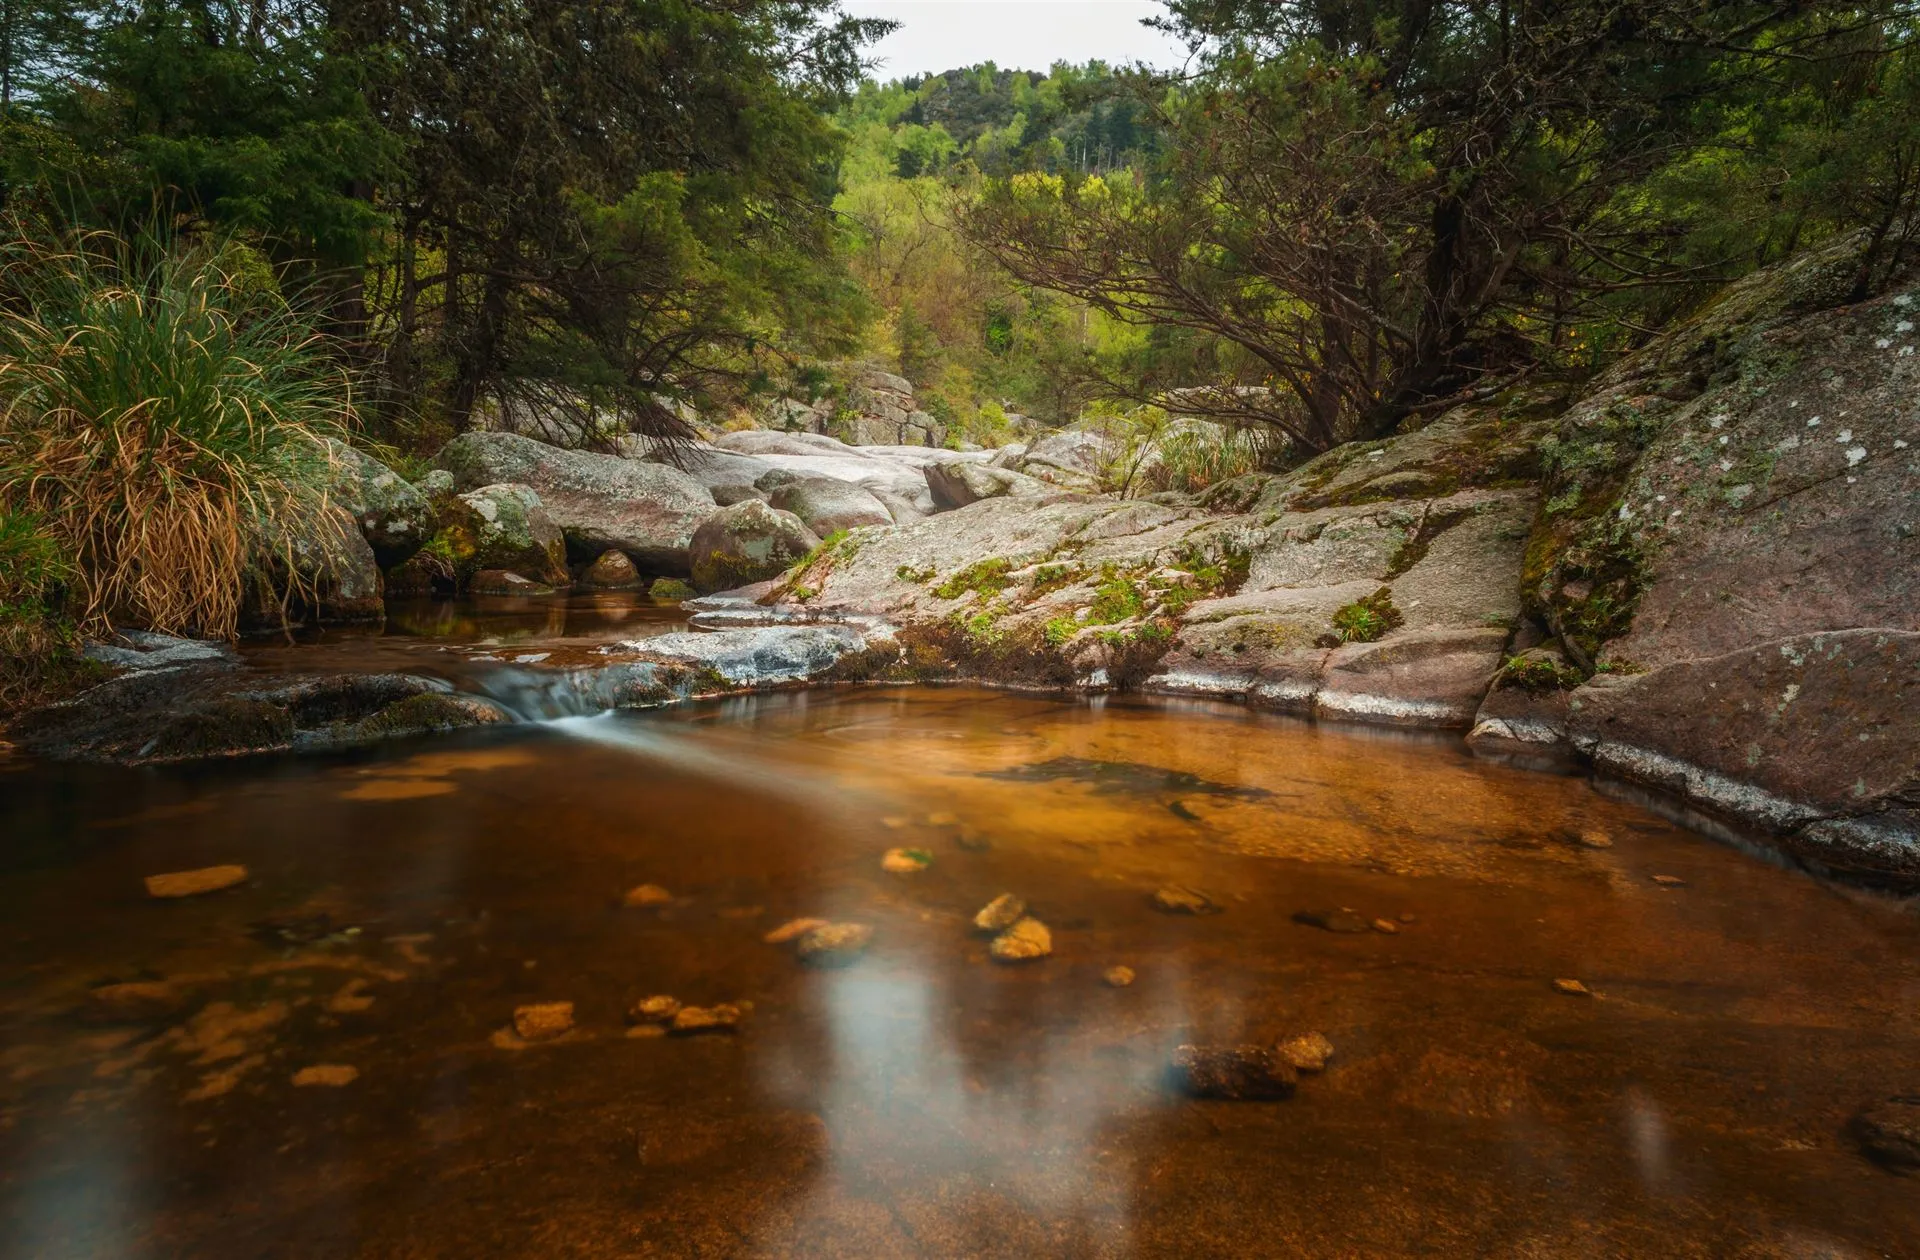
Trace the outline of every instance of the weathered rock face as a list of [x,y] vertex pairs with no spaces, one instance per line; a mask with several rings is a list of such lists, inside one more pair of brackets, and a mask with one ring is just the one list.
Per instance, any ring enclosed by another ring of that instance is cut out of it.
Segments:
[[843,365],[845,392],[839,399],[829,396],[811,402],[788,398],[777,399],[762,418],[771,430],[807,434],[829,435],[855,446],[890,445],[940,447],[946,439],[946,429],[936,417],[917,408],[912,384],[903,377],[869,365]]
[[820,539],[793,513],[778,510],[758,500],[747,500],[716,511],[695,532],[691,544],[691,572],[696,589],[707,592],[731,589],[778,575],[818,545]]
[[1920,290],[1901,291],[1857,306],[1834,307],[1855,274],[1854,245],[1844,241],[1736,285],[1700,315],[1627,360],[1562,417],[1545,449],[1552,479],[1529,559],[1529,604],[1607,670],[1576,690],[1525,697],[1497,691],[1482,711],[1472,742],[1493,751],[1569,740],[1605,771],[1662,788],[1712,815],[1765,828],[1805,862],[1871,881],[1920,887],[1920,739],[1912,716],[1920,687],[1920,431],[1912,400],[1920,390]]
[[985,462],[986,455],[910,446],[849,446],[833,438],[819,434],[746,431],[724,434],[714,440],[716,449],[749,456],[766,466],[755,482],[768,471],[780,470],[805,476],[827,477],[853,483],[888,502],[896,498],[907,502],[921,515],[939,510],[922,471],[930,465]]
[[455,437],[436,457],[436,464],[453,475],[456,487],[465,491],[504,482],[529,486],[537,492],[547,512],[565,538],[569,551],[585,561],[612,547],[627,553],[644,570],[687,573],[692,532],[712,511],[715,502],[704,486],[684,473],[664,465],[559,449],[512,433],[476,432]]
[[465,523],[471,532],[472,553],[468,560],[471,570],[508,570],[539,584],[562,585],[568,581],[565,545],[561,530],[553,521],[536,491],[524,485],[499,484],[480,487],[457,497],[469,512]]
[[928,464],[924,470],[925,479],[934,503],[941,509],[959,508],[987,499],[1014,496],[1030,496],[1055,493],[1056,487],[1023,474],[977,462],[954,461],[941,464]]
[[880,499],[857,484],[824,477],[806,477],[782,471],[776,471],[761,480],[760,488],[769,490],[771,507],[792,514],[817,536],[824,537],[835,532],[867,525],[891,525],[894,519]]
[[[1058,685],[1137,686],[1150,691],[1227,697],[1329,717],[1457,727],[1472,721],[1520,613],[1520,565],[1533,502],[1527,490],[1475,487],[1478,476],[1504,483],[1506,464],[1480,450],[1490,440],[1518,462],[1541,429],[1463,413],[1377,447],[1362,469],[1309,465],[1285,477],[1256,477],[1226,493],[1164,502],[1124,501],[1060,492],[988,500],[888,531],[859,530],[794,577],[772,604],[812,618],[877,616],[931,638],[967,670]],[[1342,642],[1336,615],[1383,592],[1399,620],[1373,641]],[[1445,490],[1435,498],[1399,500],[1374,488],[1388,477]],[[1312,497],[1312,510],[1286,511],[1289,502]],[[1446,477],[1431,475],[1432,465],[1450,461]]]
[[429,509],[426,496],[395,472],[368,455],[332,438],[327,441],[334,472],[329,496],[354,518],[381,568],[400,564],[421,547],[429,535]]
[[1023,447],[1002,466],[1064,489],[1093,493],[1107,489],[1107,475],[1120,454],[1114,442],[1101,432],[1089,428],[1069,427],[1044,434]]

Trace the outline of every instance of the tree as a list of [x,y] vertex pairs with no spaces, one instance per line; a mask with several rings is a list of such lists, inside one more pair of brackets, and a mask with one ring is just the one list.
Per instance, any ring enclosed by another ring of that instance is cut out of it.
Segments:
[[1468,0],[1171,0],[1169,26],[1193,44],[1202,72],[1187,84],[1137,77],[1139,94],[1170,138],[1165,158],[1135,178],[1014,176],[996,181],[958,221],[971,239],[1026,282],[1080,298],[1115,315],[1212,341],[1228,387],[1183,400],[1183,408],[1276,427],[1308,452],[1391,430],[1411,413],[1542,360],[1570,322],[1606,295],[1681,282],[1705,265],[1678,259],[1671,245],[1686,229],[1634,194],[1651,175],[1720,138],[1707,103],[1736,94],[1757,100],[1783,65],[1839,83],[1862,34],[1904,19],[1899,6],[1814,12],[1796,3],[1578,0],[1519,5]]
[[663,395],[695,393],[718,375],[742,374],[741,356],[791,341],[790,331],[809,325],[827,341],[845,328],[854,297],[837,268],[828,233],[837,137],[820,112],[858,76],[860,47],[889,24],[829,17],[831,0],[338,0],[334,27],[344,44],[389,67],[374,89],[377,114],[405,147],[405,173],[383,196],[395,220],[393,247],[377,286],[402,402],[415,402],[429,386],[427,360],[445,364],[445,413],[456,430],[469,424],[478,406],[568,405],[585,420],[610,413],[619,425],[668,436],[683,430]]

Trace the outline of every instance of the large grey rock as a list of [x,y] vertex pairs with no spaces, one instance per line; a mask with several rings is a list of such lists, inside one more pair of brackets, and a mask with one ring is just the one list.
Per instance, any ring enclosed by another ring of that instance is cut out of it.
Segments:
[[819,544],[819,538],[793,513],[778,510],[758,500],[746,500],[715,512],[697,528],[691,542],[691,573],[696,590],[711,592],[735,588],[777,576]]
[[659,464],[559,449],[512,433],[478,432],[457,436],[436,456],[436,465],[452,474],[457,488],[468,491],[503,481],[530,486],[538,493],[549,516],[561,530],[570,553],[589,561],[610,547],[624,551],[644,570],[685,574],[689,563],[688,549],[694,528],[713,511],[714,502],[706,488],[683,472]]
[[1095,493],[1108,488],[1107,480],[1123,453],[1119,444],[1108,434],[1092,428],[1071,427],[1044,434],[1027,444],[1015,461],[1003,466],[1066,489]]
[[[757,480],[777,468],[774,464],[752,456],[713,446],[695,445],[673,453],[678,468],[706,488],[717,504],[726,506],[747,498],[765,497],[753,487]],[[667,452],[655,451],[645,456],[650,462],[669,463],[671,458]]]
[[425,543],[431,531],[428,498],[398,474],[370,456],[336,439],[326,440],[332,470],[329,497],[353,517],[382,568],[391,567],[406,560]]
[[564,585],[568,580],[565,545],[562,532],[547,512],[541,498],[530,486],[496,483],[457,496],[468,511],[466,522],[472,536],[472,555],[466,558],[467,571],[506,570],[546,585]]
[[930,463],[923,470],[925,481],[935,504],[942,509],[961,508],[985,499],[1015,496],[1034,496],[1057,492],[1057,488],[1022,474],[973,461],[951,461],[942,463]]
[[307,624],[375,624],[384,618],[382,575],[374,553],[356,520],[338,505],[331,504],[307,517],[265,526],[255,541],[243,576],[239,626],[243,632],[269,632]]
[[795,515],[817,536],[824,537],[835,532],[867,525],[891,525],[894,518],[881,501],[860,485],[831,478],[788,476],[770,487],[764,480],[760,488],[769,489],[772,507]]

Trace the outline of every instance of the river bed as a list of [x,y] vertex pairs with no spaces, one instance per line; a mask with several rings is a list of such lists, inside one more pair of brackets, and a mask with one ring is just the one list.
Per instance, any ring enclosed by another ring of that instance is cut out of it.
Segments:
[[[958,687],[825,689],[480,731],[350,755],[138,771],[0,761],[0,1256],[1896,1256],[1916,1253],[1920,1183],[1867,1163],[1842,1131],[1861,1103],[1920,1089],[1920,922],[1909,905],[1839,889],[1683,830],[1585,781],[1476,762],[1455,738],[1328,726],[1208,704],[1043,699]],[[1285,1102],[1196,1101],[1171,1087],[1166,1066],[1180,1044],[1266,1043],[1312,1030],[1336,1053]],[[870,924],[873,944],[849,967],[815,970],[763,936],[802,915]],[[1017,893],[1053,934],[1050,958],[1000,965],[969,920],[1001,892]],[[628,1025],[627,1008],[651,994],[751,1005],[735,1032],[676,1038]],[[237,862],[246,882],[200,898],[149,898],[143,876]],[[572,1001],[575,1030],[546,1044],[507,1035],[517,1006]],[[1149,899],[1169,884],[1204,890],[1221,913],[1171,916]],[[102,1009],[99,985],[152,985],[152,1010]],[[884,871],[890,848],[924,851],[925,870]],[[658,905],[622,903],[642,883],[667,890]],[[606,632],[563,620],[549,638]],[[353,651],[421,652],[399,640]]]

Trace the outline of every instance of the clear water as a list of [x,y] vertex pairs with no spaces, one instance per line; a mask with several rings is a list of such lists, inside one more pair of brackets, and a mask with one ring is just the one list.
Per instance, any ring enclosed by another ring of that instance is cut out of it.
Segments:
[[[127,772],[0,762],[0,1256],[1693,1256],[1896,1257],[1920,1253],[1920,1185],[1864,1162],[1840,1130],[1862,1102],[1920,1088],[1920,922],[1908,906],[1841,891],[1682,831],[1583,782],[1476,763],[1455,740],[1311,725],[1214,706],[1064,702],[963,689],[818,691],[479,733],[344,758]],[[1331,1066],[1283,1103],[1194,1102],[1167,1087],[1165,1064],[1181,1042],[1262,1042],[1314,1029],[1337,1046]],[[754,1005],[734,1036],[629,1037],[622,1013],[653,993]],[[857,920],[876,928],[870,953],[846,970],[813,971],[761,936],[795,915]],[[969,917],[1001,891],[1020,893],[1053,931],[1054,956],[1015,968],[992,962]],[[178,1004],[143,1024],[100,1022],[94,985],[169,980]],[[220,863],[246,864],[246,885],[189,901],[148,899],[142,876]],[[572,1036],[519,1049],[498,1035],[521,1003],[574,1001]],[[1149,893],[1172,882],[1207,890],[1225,912],[1191,919],[1152,910]],[[1401,928],[1339,935],[1293,922],[1295,911],[1345,909]],[[925,847],[933,864],[912,876],[880,869],[889,846]],[[319,1064],[356,1069],[345,1086],[295,1086],[294,1074]],[[623,909],[622,892],[648,882],[674,894],[663,909]],[[1138,973],[1127,989],[1101,983],[1116,963]],[[1581,979],[1595,997],[1556,993],[1556,978]],[[1580,830],[1605,830],[1612,848],[1581,846]]]

